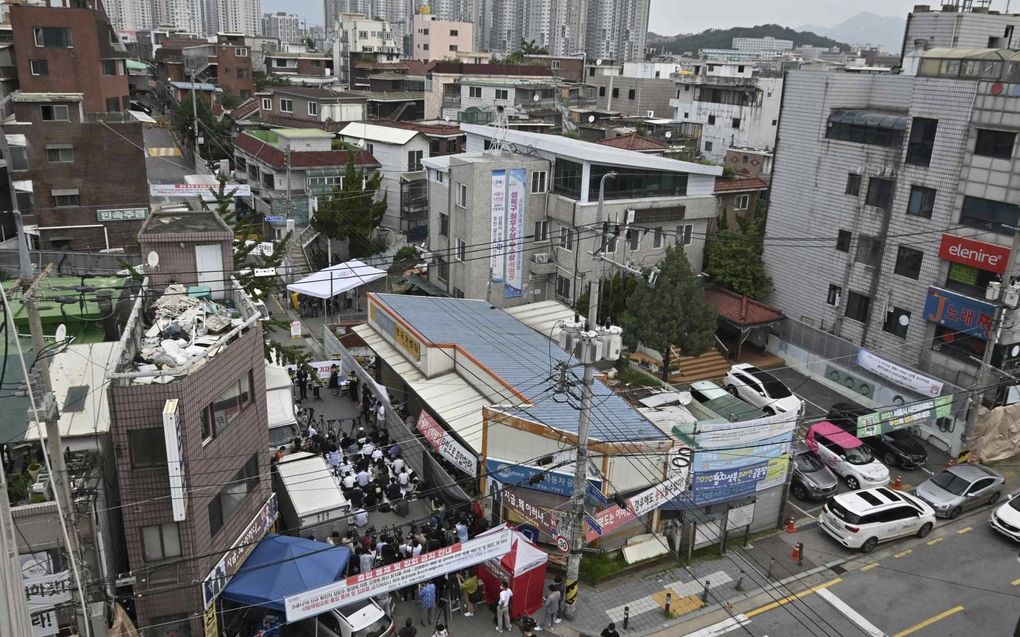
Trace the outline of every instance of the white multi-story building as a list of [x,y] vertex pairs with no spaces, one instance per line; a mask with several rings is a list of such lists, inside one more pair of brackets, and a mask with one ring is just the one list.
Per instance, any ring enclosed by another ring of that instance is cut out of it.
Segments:
[[278,39],[282,43],[294,43],[301,41],[301,29],[300,20],[297,15],[283,12],[267,13],[262,16],[262,35]]
[[206,32],[209,34],[221,32],[235,34],[257,36],[261,35],[262,19],[261,0],[217,0],[217,13],[216,30]]
[[706,62],[692,65],[676,76],[676,97],[669,102],[674,108],[674,120],[699,123],[702,127],[701,155],[721,163],[724,159],[728,148],[737,147],[767,150],[775,146],[776,135],[784,80],[780,77],[763,77],[752,64]]
[[948,0],[938,10],[925,5],[915,5],[913,11],[908,14],[901,58],[917,46],[928,49],[941,47],[962,48],[1020,48],[1020,14],[989,12],[987,8],[976,7],[971,8],[967,2]]
[[[974,386],[977,368],[994,322],[995,307],[984,299],[987,283],[1019,274],[1006,271],[1011,238],[1020,221],[1020,177],[1015,168],[1020,152],[1020,97],[1011,74],[1020,55],[1013,51],[932,49],[922,56],[916,76],[802,71],[787,73],[766,236],[798,238],[800,242],[815,242],[814,248],[765,242],[764,260],[776,287],[770,301],[791,318],[871,350],[888,359],[965,387]],[[1015,370],[1020,332],[1016,320],[1007,320],[992,361],[995,367]]]
[[336,22],[332,39],[333,67],[341,83],[349,83],[351,76],[352,56],[365,60],[384,62],[396,61],[400,59],[401,50],[388,22],[381,20],[370,19],[361,14],[341,14]]
[[153,3],[149,0],[107,0],[103,4],[114,30],[119,32],[126,31],[130,32],[151,29],[153,25]]
[[732,38],[732,48],[738,51],[754,53],[759,59],[774,59],[782,56],[783,52],[792,50],[795,43],[791,40],[777,39],[770,37],[757,38],[739,37]]

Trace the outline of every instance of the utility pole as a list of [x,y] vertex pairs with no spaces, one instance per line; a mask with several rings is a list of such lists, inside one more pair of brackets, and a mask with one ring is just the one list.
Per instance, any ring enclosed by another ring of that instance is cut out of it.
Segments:
[[985,381],[995,349],[1000,337],[1007,313],[1016,309],[1020,300],[1020,290],[1014,274],[1020,247],[1020,226],[1012,227],[1013,231],[1011,251],[1003,274],[1008,278],[1004,283],[1006,287],[996,282],[990,283],[986,289],[986,299],[994,302],[996,306],[981,363],[974,387],[970,395],[970,404],[962,442],[968,450],[974,441],[974,431],[980,405],[986,392]]
[[596,240],[597,244],[593,253],[593,259],[599,263],[598,269],[593,265],[593,277],[589,294],[589,308],[588,317],[589,329],[595,329],[598,323],[598,310],[602,269],[601,264],[601,252],[605,248],[606,234],[606,221],[604,213],[604,187],[607,179],[614,179],[618,176],[616,172],[608,172],[601,177],[599,185],[599,192],[597,206],[597,224],[601,227],[602,233]]
[[291,150],[288,141],[288,145],[284,152],[285,158],[287,189],[286,197],[287,197],[286,211],[287,219],[293,218],[293,207],[291,187]]
[[76,558],[80,554],[75,522],[72,515],[74,509],[70,486],[65,463],[59,426],[59,414],[53,392],[49,371],[49,359],[38,355],[45,346],[44,336],[35,296],[39,285],[52,270],[54,264],[50,263],[24,293],[23,299],[28,315],[33,348],[36,356],[35,365],[42,383],[43,390],[39,410],[46,427],[46,443],[52,469],[51,477],[54,494],[60,504],[68,526],[70,543],[69,549]]

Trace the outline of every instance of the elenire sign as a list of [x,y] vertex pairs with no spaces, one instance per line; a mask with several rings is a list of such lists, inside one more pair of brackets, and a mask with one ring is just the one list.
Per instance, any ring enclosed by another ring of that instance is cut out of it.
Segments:
[[505,555],[511,550],[513,534],[512,529],[506,528],[499,532],[487,535],[414,557],[305,592],[285,598],[286,620],[291,623],[340,607],[384,593],[400,589],[484,562]]
[[231,548],[222,557],[205,578],[202,583],[203,602],[205,610],[214,602],[247,557],[254,549],[256,544],[266,533],[270,529],[278,514],[278,505],[276,493],[271,495],[245,529],[237,538]]

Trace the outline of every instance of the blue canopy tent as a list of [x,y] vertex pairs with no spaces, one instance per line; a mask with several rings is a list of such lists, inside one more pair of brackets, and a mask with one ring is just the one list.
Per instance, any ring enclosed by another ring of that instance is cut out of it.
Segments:
[[324,543],[286,535],[267,534],[258,544],[221,594],[222,598],[248,606],[257,606],[283,612],[285,597],[314,589],[341,579],[344,575],[351,551],[344,547],[330,547]]

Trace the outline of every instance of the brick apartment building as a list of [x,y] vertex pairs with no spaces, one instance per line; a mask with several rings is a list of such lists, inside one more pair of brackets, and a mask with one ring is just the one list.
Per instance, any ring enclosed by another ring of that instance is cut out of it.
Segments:
[[195,81],[201,83],[210,83],[222,89],[223,93],[243,99],[251,97],[255,90],[251,53],[250,49],[247,45],[224,39],[222,42],[212,43],[199,39],[167,39],[155,53],[156,75],[160,82],[190,82],[191,65],[195,66]]
[[[44,93],[20,93],[13,98],[15,121],[5,125],[5,132],[24,146],[10,145],[11,155],[10,169],[20,208],[32,234],[38,235],[40,247],[94,251],[120,247],[131,248],[136,245],[136,234],[148,211],[148,193],[142,125],[126,113],[86,113],[82,94]],[[117,166],[114,174],[108,169]]]
[[[220,559],[243,536],[246,542],[258,541],[276,513],[269,480],[267,415],[262,331],[257,311],[242,290],[226,290],[227,301],[240,315],[240,319],[209,339],[214,342],[215,356],[188,356],[187,362],[158,370],[135,362],[151,305],[136,307],[115,356],[117,362],[108,389],[111,440],[115,455],[127,557],[136,581],[133,589],[138,625],[145,635],[204,635],[197,612],[209,606],[202,599],[213,601],[233,569]],[[215,219],[206,224],[187,223],[194,231],[182,234],[180,220],[149,224],[141,236],[144,242],[165,231],[175,235],[196,254],[229,250],[230,238],[222,239],[223,229],[213,213],[205,213]],[[165,289],[157,288],[143,298],[155,301]],[[179,453],[181,465],[175,464],[175,452]],[[183,477],[176,479],[178,467]]]
[[85,113],[127,111],[129,106],[129,79],[126,67],[127,53],[119,42],[98,0],[87,0],[74,8],[67,8],[51,0],[48,5],[10,4],[10,15],[13,31],[20,90],[25,93],[80,93],[85,97],[82,104]]

